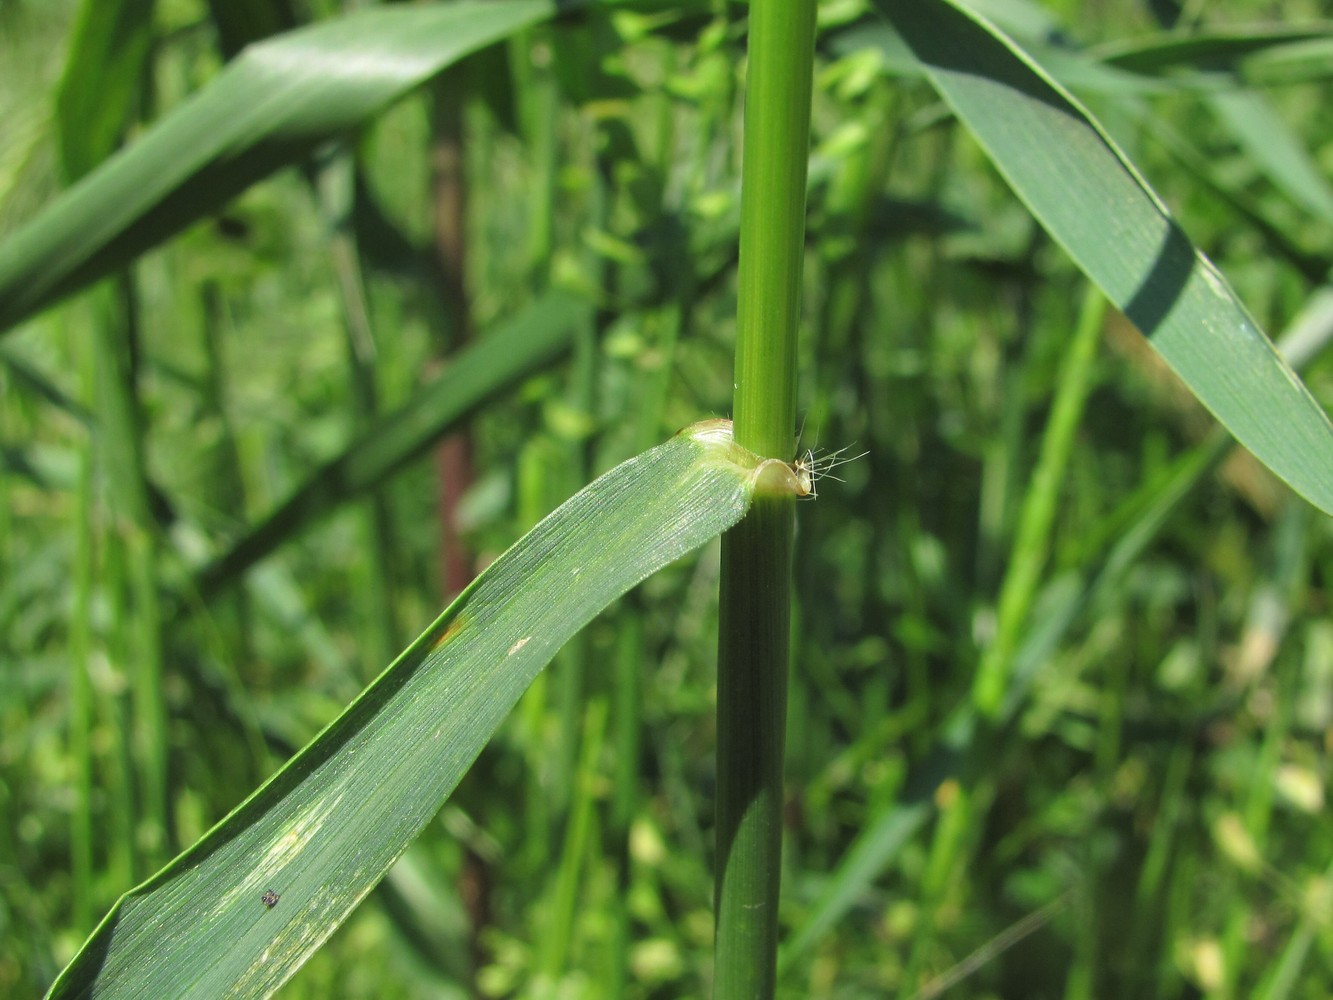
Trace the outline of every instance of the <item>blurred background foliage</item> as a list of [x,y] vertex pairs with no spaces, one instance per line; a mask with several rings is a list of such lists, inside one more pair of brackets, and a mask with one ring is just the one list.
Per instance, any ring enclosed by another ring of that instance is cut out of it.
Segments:
[[[461,581],[592,476],[699,418],[726,414],[730,398],[744,6],[713,0],[586,9],[466,59],[347,141],[265,181],[116,277],[20,325],[0,345],[0,995],[40,993],[118,895],[198,837],[328,720],[430,620]],[[1326,801],[1333,736],[1331,524],[1227,442],[1120,315],[1105,312],[923,83],[900,76],[879,18],[855,0],[823,4],[815,99],[801,390],[803,446],[867,451],[799,510],[784,891],[783,996],[1322,997],[1333,990],[1333,827]],[[716,547],[661,572],[585,631],[538,681],[431,828],[372,898],[284,990],[286,997],[706,996],[709,984]],[[991,0],[975,4],[1061,69],[1272,335],[1295,330],[1315,397],[1333,401],[1333,367],[1318,352],[1333,328],[1325,280],[1333,252],[1326,4],[1314,1]],[[79,174],[209,79],[249,40],[363,5],[350,0],[142,3],[104,95],[128,111],[111,131],[70,84],[81,6],[73,0],[0,0],[0,233],[11,232]],[[460,348],[509,322],[540,324],[549,288],[573,289],[596,306],[543,371],[492,391],[436,446],[361,490],[320,469],[383,416],[417,398]],[[978,664],[998,635],[997,598],[1022,586],[1011,694],[994,732],[959,724]],[[221,573],[215,560],[302,487],[324,498],[280,522],[263,557]],[[1014,537],[1035,488],[1054,509],[1030,583],[1015,582]],[[1051,477],[1033,478],[1057,394],[1073,380],[1070,449]],[[1312,40],[1267,48],[1256,26],[1312,26]],[[1077,328],[1091,323],[1090,361],[1072,363]]]

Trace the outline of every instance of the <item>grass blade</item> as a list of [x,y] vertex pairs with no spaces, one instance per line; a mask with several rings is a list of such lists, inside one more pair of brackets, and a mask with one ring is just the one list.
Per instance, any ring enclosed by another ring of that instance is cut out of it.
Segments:
[[882,0],[880,5],[925,67],[932,84],[971,131],[1033,215],[1088,276],[1129,317],[1200,400],[1238,440],[1299,493],[1325,512],[1333,513],[1333,424],[1272,346],[1210,262],[1195,249],[1147,185],[1086,110],[992,28],[945,0],[916,3]]
[[771,468],[793,489],[791,471],[780,462],[764,462],[732,443],[728,422],[715,420],[695,427],[607,473],[565,503],[495,562],[343,714],[233,813],[157,875],[121,899],[51,990],[51,997],[264,996],[282,984],[345,918],[435,814],[514,703],[562,644],[606,605],[646,576],[735,523],[746,511],[757,480]]
[[372,9],[286,34],[248,48],[209,85],[169,113],[132,146],[108,160],[0,246],[0,329],[6,328],[107,273],[218,208],[247,187],[280,167],[300,161],[319,145],[359,127],[395,100],[460,58],[554,13],[552,0],[461,0],[457,3]]

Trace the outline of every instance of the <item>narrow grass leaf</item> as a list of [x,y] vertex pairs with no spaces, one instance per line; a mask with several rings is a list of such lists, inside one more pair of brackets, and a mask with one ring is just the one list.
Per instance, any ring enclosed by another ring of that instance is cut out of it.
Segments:
[[881,0],[880,5],[925,67],[932,84],[976,138],[1034,216],[1082,269],[1143,333],[1200,400],[1238,440],[1299,493],[1327,513],[1333,513],[1333,423],[1283,361],[1212,264],[1195,249],[1148,186],[1084,109],[993,28],[946,0]]
[[285,34],[248,48],[203,89],[167,114],[137,142],[105,162],[0,246],[0,331],[111,271],[217,209],[254,182],[284,166],[300,161],[321,144],[358,128],[398,98],[464,56],[555,13],[554,0],[461,0],[450,4],[402,5],[367,10]]
[[266,996],[282,984],[348,915],[431,819],[521,694],[560,647],[606,605],[650,574],[739,521],[756,489],[794,489],[794,478],[783,463],[763,461],[733,444],[726,420],[696,426],[603,475],[556,510],[496,561],[345,712],[234,812],[161,872],[120,900],[51,990],[51,997]]

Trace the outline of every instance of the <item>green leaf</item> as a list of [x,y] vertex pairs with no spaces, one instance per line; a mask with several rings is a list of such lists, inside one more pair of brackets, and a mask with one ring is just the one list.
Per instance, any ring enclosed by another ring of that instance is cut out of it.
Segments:
[[167,114],[136,143],[110,158],[0,246],[0,331],[114,269],[220,207],[251,184],[283,166],[298,162],[321,144],[361,126],[394,101],[462,57],[554,14],[555,0],[460,0],[450,4],[406,5],[372,9],[282,35],[248,48],[207,86]]
[[1195,249],[1142,178],[1084,108],[995,30],[947,0],[881,0],[881,6],[925,68],[932,84],[976,138],[1039,223],[1140,330],[1200,400],[1238,440],[1299,493],[1327,513],[1333,513],[1333,424],[1266,338],[1213,265]]
[[263,996],[273,991],[332,933],[428,823],[532,679],[570,637],[610,602],[647,576],[740,520],[757,489],[795,490],[793,471],[781,462],[760,459],[733,444],[727,420],[697,425],[605,474],[561,506],[489,567],[345,712],[234,812],[161,872],[122,898],[52,988],[51,997]]

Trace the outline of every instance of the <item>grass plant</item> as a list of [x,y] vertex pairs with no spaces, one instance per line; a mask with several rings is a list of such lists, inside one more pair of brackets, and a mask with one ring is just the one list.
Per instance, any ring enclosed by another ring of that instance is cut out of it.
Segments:
[[[1328,616],[1333,477],[1330,135],[1322,112],[1333,34],[1315,0],[1260,4],[760,0],[175,3],[1,3],[0,224],[0,996],[281,994],[290,997],[1238,997],[1313,1000],[1333,993],[1333,828],[1328,821],[1333,642]],[[461,499],[442,484],[435,446],[465,432],[474,467]],[[802,454],[856,456],[803,502]],[[441,618],[450,578],[485,570]],[[465,564],[442,570],[442,534]]]

